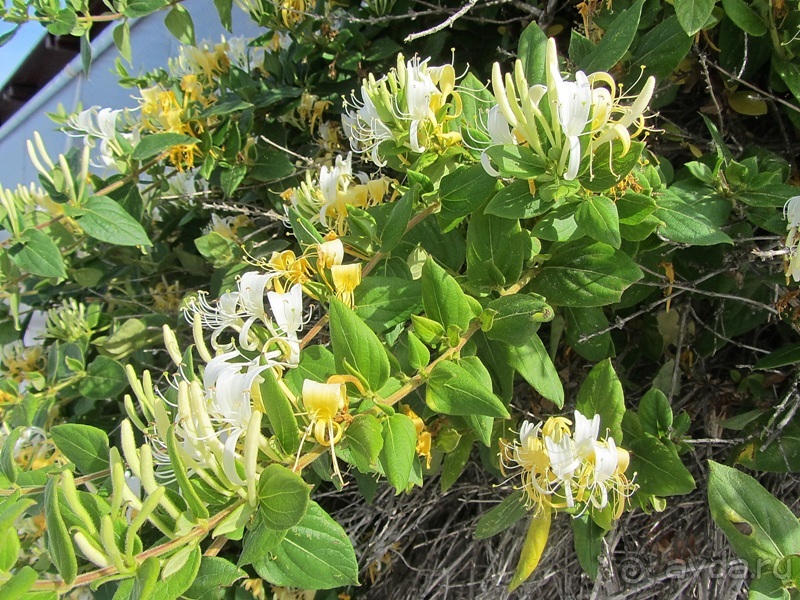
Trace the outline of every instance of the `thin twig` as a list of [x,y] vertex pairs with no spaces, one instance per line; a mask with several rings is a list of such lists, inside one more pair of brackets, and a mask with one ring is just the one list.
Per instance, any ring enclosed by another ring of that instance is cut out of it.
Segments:
[[409,34],[404,40],[404,42],[408,43],[415,40],[435,33],[453,25],[455,21],[464,15],[476,5],[477,0],[468,0],[468,2],[460,9],[441,23],[433,27],[420,32]]

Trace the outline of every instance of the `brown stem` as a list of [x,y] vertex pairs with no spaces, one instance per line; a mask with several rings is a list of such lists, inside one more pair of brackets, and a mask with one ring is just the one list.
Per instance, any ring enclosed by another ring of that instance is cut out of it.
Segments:
[[421,370],[418,374],[413,377],[402,387],[383,401],[382,404],[391,405],[395,404],[417,388],[424,384],[428,376],[435,366],[441,362],[448,360],[457,354],[471,337],[480,329],[480,324],[475,320],[461,338],[456,346],[449,349],[442,354],[427,367]]
[[[44,492],[45,488],[44,486],[31,486],[27,487],[20,487],[12,489],[0,489],[0,497],[13,495],[17,490],[23,495],[39,494]],[[73,479],[76,485],[80,485],[87,482],[109,476],[111,471],[108,469]]]

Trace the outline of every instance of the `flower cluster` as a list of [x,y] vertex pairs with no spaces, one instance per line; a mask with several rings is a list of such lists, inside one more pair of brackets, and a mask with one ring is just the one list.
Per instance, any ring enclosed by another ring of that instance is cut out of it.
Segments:
[[438,151],[461,142],[461,134],[452,123],[461,113],[462,108],[460,96],[455,90],[455,72],[452,65],[433,67],[428,66],[428,59],[422,60],[417,56],[406,62],[403,55],[399,53],[396,67],[387,75],[377,80],[371,75],[363,81],[359,100],[354,93],[346,104],[346,112],[342,117],[343,129],[351,144],[353,151],[366,153],[376,165],[381,166],[387,164],[379,153],[379,146],[385,141],[392,140],[400,153],[411,152],[419,154],[430,148]]
[[[334,470],[341,480],[332,446],[341,438],[348,404],[344,383],[361,384],[351,376],[335,376],[325,384],[307,380],[302,386],[302,398],[296,398],[283,381],[283,372],[299,365],[301,344],[299,335],[304,325],[304,286],[318,296],[337,296],[352,304],[353,289],[360,283],[360,264],[343,265],[344,247],[339,239],[333,238],[307,250],[307,255],[298,257],[291,251],[275,252],[269,260],[256,261],[263,271],[249,271],[240,276],[235,290],[225,292],[213,303],[202,294],[186,302],[184,314],[193,327],[195,347],[205,364],[200,377],[189,375],[185,358],[172,331],[164,327],[166,347],[180,374],[166,396],[154,393],[148,377],[142,384],[129,376],[145,418],[141,420],[130,402],[126,407],[131,420],[143,431],[149,443],[146,448],[128,448],[126,458],[150,495],[155,487],[154,481],[137,462],[153,466],[155,478],[170,479],[174,473],[174,458],[170,455],[169,440],[174,437],[179,454],[189,469],[205,479],[212,486],[229,492],[247,489],[248,498],[254,494],[251,483],[257,479],[255,454],[266,450],[259,422],[265,408],[260,389],[264,377],[273,377],[296,409],[308,422],[303,441],[312,434],[318,443],[331,448]],[[211,349],[205,344],[209,332]],[[231,334],[228,340],[222,337],[226,332]]]
[[591,507],[601,510],[610,504],[613,508],[614,519],[619,517],[624,509],[626,500],[635,489],[633,482],[624,475],[629,463],[629,452],[616,446],[613,438],[598,439],[600,423],[599,414],[589,419],[576,410],[574,432],[570,431],[571,421],[563,417],[550,417],[543,423],[533,424],[526,421],[521,426],[519,440],[507,447],[503,457],[504,466],[521,469],[522,488],[525,492],[528,506],[537,512],[554,509],[578,509],[579,515]]
[[352,155],[348,154],[345,158],[337,156],[333,166],[322,166],[317,176],[312,176],[311,172],[307,172],[306,179],[299,187],[288,189],[282,196],[287,202],[287,207],[292,206],[311,221],[320,223],[325,229],[344,235],[347,231],[348,206],[363,208],[381,203],[389,193],[393,180],[386,177],[371,179],[363,172],[352,173]]
[[[620,140],[623,155],[628,152],[632,140],[645,130],[644,113],[650,102],[655,86],[655,78],[649,77],[645,82],[640,93],[634,97],[617,94],[617,86],[611,74],[600,72],[587,75],[580,71],[576,72],[575,81],[565,81],[560,74],[555,42],[551,37],[547,43],[546,62],[547,85],[529,85],[520,60],[516,62],[514,74],[502,74],[500,65],[495,63],[492,74],[492,85],[497,105],[488,110],[485,132],[493,145],[506,144],[525,144],[547,164],[555,166],[554,174],[567,180],[574,180],[586,165],[591,169],[592,156],[607,144],[611,153],[611,141]],[[494,176],[499,175],[484,155],[483,162],[487,171]]]

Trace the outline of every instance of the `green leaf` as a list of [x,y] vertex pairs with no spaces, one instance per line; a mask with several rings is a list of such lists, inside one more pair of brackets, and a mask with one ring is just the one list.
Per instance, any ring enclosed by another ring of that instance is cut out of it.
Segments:
[[480,415],[491,417],[509,418],[509,414],[503,402],[488,388],[465,369],[457,364],[450,361],[442,361],[437,364],[432,371],[427,383],[425,400],[430,409],[443,414],[471,416]]
[[644,0],[639,0],[630,7],[617,15],[606,30],[602,38],[589,54],[582,57],[577,63],[580,70],[589,73],[601,71],[609,71],[625,56],[635,37],[639,24]]
[[590,237],[597,241],[605,243],[615,248],[619,248],[621,244],[621,239],[619,225],[619,217],[615,203],[605,196],[594,195],[581,201],[575,214],[575,220],[579,228],[583,230]]
[[153,246],[141,224],[137,221],[115,201],[107,197],[93,196],[81,208],[84,213],[77,221],[86,234],[98,240],[120,246]]
[[288,209],[288,216],[292,231],[292,233],[301,245],[306,246],[311,246],[322,243],[326,240],[319,234],[314,226],[293,207]]
[[267,527],[259,513],[255,513],[254,524],[249,528],[244,540],[243,549],[238,561],[238,566],[245,566],[263,560],[278,546],[285,536],[287,530],[277,530]]
[[725,535],[737,555],[747,563],[751,570],[761,572],[765,563],[770,566],[785,556],[800,553],[800,523],[793,513],[753,478],[735,469],[709,460],[710,471],[708,486],[708,499],[712,518]]
[[582,307],[604,306],[620,301],[623,292],[634,283],[643,277],[643,273],[628,255],[600,242],[590,243],[584,240],[565,244],[553,249],[552,258],[545,263],[541,271],[532,281],[532,288],[550,300],[557,299],[561,306]]
[[649,494],[657,496],[667,496],[687,494],[696,488],[694,479],[690,473],[683,464],[674,447],[665,445],[661,440],[645,432],[642,437],[627,441],[626,445],[632,453],[630,466],[628,472],[636,472],[636,481],[639,485],[639,493],[644,494]]
[[800,362],[800,343],[796,343],[783,346],[777,350],[772,352],[758,360],[753,368],[757,369],[772,369],[795,364]]
[[80,39],[80,54],[82,70],[84,77],[88,79],[92,60],[92,48],[88,29]]
[[793,197],[798,195],[798,187],[790,185],[776,183],[757,188],[759,189],[741,191],[734,197],[738,200],[750,206],[756,207],[777,208],[781,208]]
[[383,253],[389,253],[395,248],[404,235],[413,211],[413,207],[419,197],[419,185],[412,185],[393,206],[390,215],[380,233],[381,246],[379,250]]
[[232,32],[232,6],[233,0],[214,0],[214,4],[217,10],[220,22],[224,28],[230,32]]
[[466,296],[459,285],[452,276],[448,275],[430,256],[422,268],[422,294],[423,306],[427,317],[443,325],[445,329],[455,326],[464,332],[468,327],[474,315]]
[[647,35],[642,36],[633,56],[630,69],[631,77],[640,77],[640,67],[644,67],[644,76],[654,76],[660,80],[665,78],[676,68],[691,49],[693,38],[685,33],[676,16],[673,15],[663,20],[650,30]]
[[[252,170],[251,175],[255,178],[261,181],[266,181],[289,174],[293,171],[292,165],[284,155],[277,156],[267,151],[258,156],[258,162],[252,165]],[[239,113],[253,107],[252,103],[239,99],[234,99],[215,103],[200,112],[200,117],[204,118],[212,116],[223,116],[235,113]],[[265,176],[270,168],[270,164],[275,171],[268,176]],[[273,164],[278,161],[281,164]]]
[[712,11],[715,5],[715,0],[674,0],[674,4],[676,15],[681,26],[688,35],[693,36],[702,29],[711,16]]
[[287,586],[308,590],[328,589],[349,585],[358,585],[358,566],[352,545],[345,531],[316,502],[311,502],[303,519],[295,526],[287,531],[285,536],[277,547],[253,562],[258,575],[277,586]]
[[757,37],[765,35],[768,30],[764,20],[743,0],[722,0],[722,5],[726,15],[735,25],[748,34]]
[[257,403],[264,410],[271,428],[285,453],[292,454],[298,450],[300,444],[298,423],[291,403],[277,382],[274,372],[269,369],[261,373],[261,380],[256,389]]
[[647,217],[653,213],[656,208],[656,202],[651,196],[632,192],[628,192],[616,200],[616,207],[618,214],[620,223],[633,226],[642,223]]
[[532,194],[529,182],[517,180],[512,182],[494,195],[483,211],[487,214],[510,219],[525,219],[534,217],[546,211],[552,205],[543,200],[541,196]]
[[12,40],[20,28],[20,25],[17,24],[7,31],[0,34],[0,47],[4,46],[4,45]]
[[541,340],[538,335],[533,334],[525,346],[509,346],[509,355],[508,362],[536,391],[559,407],[563,407],[564,401],[564,393],[563,386],[557,371]]
[[496,185],[496,180],[488,175],[480,164],[469,167],[462,166],[442,178],[439,190],[439,196],[442,207],[440,214],[441,221],[449,225],[443,226],[442,233],[446,233],[455,226],[457,220],[471,213],[492,196]]
[[184,7],[176,3],[165,17],[165,24],[170,33],[183,44],[188,45],[195,45],[195,36],[194,25],[191,15]]
[[599,563],[599,557],[603,550],[603,538],[605,534],[604,530],[593,521],[588,514],[584,514],[569,520],[572,526],[574,541],[574,548],[580,564],[582,568],[589,576],[593,581],[597,578]]
[[673,413],[669,401],[664,393],[655,388],[651,388],[642,398],[639,405],[638,415],[641,424],[646,432],[658,437],[666,436],[670,431],[673,421]]
[[378,419],[372,414],[364,413],[356,416],[347,428],[345,437],[356,468],[363,473],[368,473],[374,470],[383,446],[382,427]]
[[599,193],[604,192],[613,187],[626,176],[637,165],[642,152],[645,146],[644,142],[632,142],[628,152],[623,155],[624,147],[621,141],[614,139],[609,145],[604,144],[595,151],[592,165],[580,175],[580,182],[587,190]]
[[75,26],[77,25],[78,21],[75,11],[69,8],[66,8],[59,10],[46,26],[48,32],[55,36],[65,36],[70,34]]
[[179,145],[195,145],[200,141],[193,137],[187,135],[167,132],[151,134],[143,137],[133,150],[132,155],[132,159],[141,161],[149,159]]
[[519,279],[523,266],[525,249],[530,247],[529,235],[522,230],[518,221],[506,219],[481,212],[472,213],[467,232],[467,276],[471,283],[480,286],[494,287],[511,285]]
[[132,52],[130,34],[130,24],[128,20],[125,20],[114,28],[113,33],[113,38],[116,46],[122,57],[130,64],[132,61]]
[[[133,582],[133,586],[128,600],[142,600],[151,597],[158,582],[158,578],[161,568],[161,563],[157,557],[149,557],[141,563],[136,571],[136,576]],[[119,587],[114,599],[119,593]]]
[[535,19],[526,27],[520,36],[518,44],[517,56],[522,63],[524,72],[529,86],[546,83],[546,56],[547,36],[541,29]]
[[780,436],[770,444],[763,448],[765,440],[757,438],[749,442],[737,449],[736,463],[741,464],[751,469],[762,471],[782,473],[795,473],[800,472],[800,423],[791,422],[780,432]]
[[0,572],[7,573],[12,569],[18,560],[21,547],[20,544],[20,537],[17,531],[13,527],[9,527],[4,530],[0,530]]
[[775,70],[789,89],[796,100],[800,102],[800,68],[793,62],[779,59],[777,55],[774,55],[772,63]]
[[129,0],[122,12],[126,17],[133,18],[145,16],[154,12],[166,6],[167,4],[167,0]]
[[46,483],[44,495],[44,513],[48,536],[47,541],[48,551],[59,573],[66,583],[71,584],[77,576],[77,559],[70,536],[61,514],[58,495],[58,487],[59,476],[51,476]]
[[379,455],[380,462],[388,480],[394,486],[398,493],[405,490],[408,485],[416,453],[417,433],[413,422],[407,415],[396,413],[383,421],[383,446]]
[[377,332],[384,332],[409,319],[411,314],[419,312],[422,308],[422,283],[417,280],[404,279],[399,277],[386,277],[378,275],[365,278],[355,291],[356,314],[373,330]]
[[319,345],[313,345],[305,348],[301,353],[301,358],[298,366],[284,373],[284,379],[295,394],[300,394],[302,390],[302,386],[305,379],[309,379],[323,383],[332,375],[336,373],[335,360],[333,355],[326,347]]
[[0,469],[7,480],[11,483],[16,483],[19,472],[19,468],[15,459],[16,449],[16,445],[25,427],[19,426],[12,430],[3,441],[2,451],[0,453]]
[[593,367],[582,384],[578,393],[576,409],[588,419],[592,419],[596,414],[600,415],[600,427],[601,437],[605,437],[605,433],[608,429],[608,435],[613,438],[619,446],[622,442],[622,433],[621,424],[625,411],[624,396],[621,384],[611,363],[610,359],[606,359]]
[[509,343],[518,346],[528,344],[542,322],[551,321],[555,313],[542,296],[519,293],[503,296],[492,301],[487,306],[488,310],[497,311],[492,320],[492,328],[485,332],[488,338]]
[[197,575],[189,589],[184,592],[183,596],[190,600],[217,600],[220,589],[230,588],[234,582],[247,576],[246,572],[239,568],[229,561],[215,556],[203,556]]
[[532,150],[523,146],[511,144],[491,146],[485,150],[487,154],[496,166],[502,177],[525,179],[534,179],[543,175],[547,172],[547,163]]
[[231,198],[238,188],[247,173],[247,167],[244,165],[235,165],[230,168],[223,170],[220,176],[220,182],[224,193],[227,197]]
[[281,530],[289,529],[299,523],[305,514],[310,502],[310,488],[301,477],[290,469],[279,464],[270,464],[260,474],[257,494],[260,505],[260,513],[264,524],[272,529]]
[[660,235],[673,242],[699,246],[706,246],[724,243],[733,243],[729,236],[715,226],[708,216],[668,189],[657,201],[658,206],[654,214],[663,223],[658,229]]
[[113,399],[128,387],[129,383],[123,367],[116,360],[103,356],[98,356],[89,365],[86,373],[86,377],[81,380],[79,386],[79,392],[90,399],[98,400]]
[[109,463],[109,447],[108,436],[103,430],[87,425],[69,423],[52,427],[49,432],[59,450],[72,462],[74,463],[79,471],[87,475],[108,469]]
[[330,304],[330,326],[332,346],[337,372],[342,373],[347,373],[346,364],[363,376],[372,391],[379,390],[388,380],[390,369],[389,361],[385,349],[375,333],[358,317],[356,313],[339,300],[334,298]]
[[463,472],[469,460],[475,438],[472,434],[466,433],[460,439],[457,447],[452,451],[446,454],[442,465],[442,469],[440,477],[440,489],[443,494],[447,492],[457,480]]
[[770,572],[765,572],[761,569],[761,575],[750,582],[748,593],[748,600],[791,600],[797,596],[793,596],[790,591],[784,587],[785,581],[785,577],[779,577]]
[[20,569],[7,581],[0,587],[0,597],[12,599],[21,598],[33,585],[37,580],[38,576],[36,571],[30,566],[25,566]]
[[598,362],[611,356],[614,350],[613,342],[609,329],[609,322],[602,307],[592,308],[565,308],[563,314],[566,324],[566,340],[569,346],[581,356],[593,362]]
[[[192,585],[198,573],[201,562],[202,556],[200,548],[195,546],[194,548],[185,547],[180,550],[178,554],[185,553],[185,556],[178,557],[183,563],[181,567],[170,574],[165,579],[162,571],[162,579],[157,580],[156,584],[153,590],[151,598],[161,600],[177,600]],[[169,567],[169,561],[175,559],[179,555],[175,554],[164,564],[164,573]]]
[[478,521],[473,537],[477,540],[481,540],[486,539],[504,531],[516,523],[526,515],[528,511],[525,502],[525,492],[522,490],[516,490],[499,504],[483,514]]
[[58,246],[43,232],[37,229],[26,229],[18,239],[18,243],[13,245],[8,252],[11,259],[20,269],[41,277],[67,277],[67,272],[64,266],[64,259]]

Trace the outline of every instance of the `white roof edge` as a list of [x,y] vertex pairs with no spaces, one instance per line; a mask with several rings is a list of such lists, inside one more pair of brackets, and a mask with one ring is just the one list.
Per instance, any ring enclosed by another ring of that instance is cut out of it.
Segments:
[[[0,142],[9,135],[31,116],[39,111],[41,107],[74,78],[82,75],[81,58],[79,54],[55,77],[16,112],[0,128]],[[109,26],[92,41],[92,50],[93,58],[103,54],[114,44],[113,37],[114,26]],[[133,29],[143,19],[130,19],[130,25]]]

